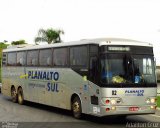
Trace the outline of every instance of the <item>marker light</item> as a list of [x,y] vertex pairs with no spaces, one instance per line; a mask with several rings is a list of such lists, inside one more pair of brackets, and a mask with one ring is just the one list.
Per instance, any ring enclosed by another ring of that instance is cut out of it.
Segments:
[[111,107],[112,110],[116,110],[116,107],[114,106]]
[[157,107],[154,106],[150,106],[151,109],[155,109]]
[[111,102],[111,104],[116,104],[116,100],[112,99]]
[[122,101],[120,98],[116,100],[117,104],[121,103]]
[[110,111],[110,108],[106,108],[106,111]]
[[110,102],[110,100],[106,100],[106,104],[109,104]]

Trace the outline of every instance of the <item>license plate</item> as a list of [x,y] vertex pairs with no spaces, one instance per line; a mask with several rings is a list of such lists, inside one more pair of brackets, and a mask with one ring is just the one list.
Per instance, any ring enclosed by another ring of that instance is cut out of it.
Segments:
[[139,109],[139,107],[129,107],[129,111],[138,111]]

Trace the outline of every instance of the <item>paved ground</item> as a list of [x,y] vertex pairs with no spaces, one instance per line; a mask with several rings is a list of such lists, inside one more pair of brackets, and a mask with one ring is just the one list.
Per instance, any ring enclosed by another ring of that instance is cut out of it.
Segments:
[[0,128],[2,127],[5,128],[5,126],[11,126],[7,128],[13,127],[18,128],[53,128],[51,127],[58,128],[64,127],[67,128],[113,128],[126,127],[127,124],[138,123],[143,123],[147,124],[149,122],[159,122],[159,128],[160,126],[160,111],[158,110],[157,109],[156,115],[151,114],[149,115],[129,116],[125,119],[119,120],[114,119],[116,118],[100,118],[89,116],[86,115],[84,119],[82,120],[78,120],[73,118],[71,112],[65,110],[59,109],[52,107],[47,106],[28,102],[27,101],[25,105],[21,105],[14,103],[12,103],[10,98],[9,97],[5,97],[0,94],[0,122],[3,122],[0,124]]

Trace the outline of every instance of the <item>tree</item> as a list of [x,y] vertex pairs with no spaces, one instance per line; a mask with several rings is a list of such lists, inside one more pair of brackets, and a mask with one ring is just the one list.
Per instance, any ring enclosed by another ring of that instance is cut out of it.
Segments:
[[8,41],[4,40],[3,42],[0,42],[0,84],[1,82],[1,70],[2,58],[2,50],[7,48],[8,44],[4,44]]
[[61,37],[60,38],[61,34],[64,34],[64,31],[62,30],[58,30],[50,28],[51,29],[45,29],[47,30],[43,29],[39,29],[38,34],[37,38],[36,36],[35,38],[35,42],[37,45],[37,42],[47,42],[49,44],[55,43],[59,43],[62,42]]
[[0,42],[0,49],[4,49],[7,48],[8,44],[6,44],[2,42]]
[[17,45],[28,44],[24,41],[26,40],[19,40],[17,41],[12,41],[11,45],[12,44],[13,45]]

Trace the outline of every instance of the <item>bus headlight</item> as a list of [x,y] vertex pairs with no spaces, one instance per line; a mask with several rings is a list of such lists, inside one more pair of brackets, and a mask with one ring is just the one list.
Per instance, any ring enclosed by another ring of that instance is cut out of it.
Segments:
[[155,98],[151,98],[150,101],[152,103],[156,103],[156,99]]
[[150,103],[150,99],[148,98],[146,101],[147,105],[148,104]]
[[146,101],[147,104],[151,103],[152,104],[156,103],[156,98],[147,98]]

